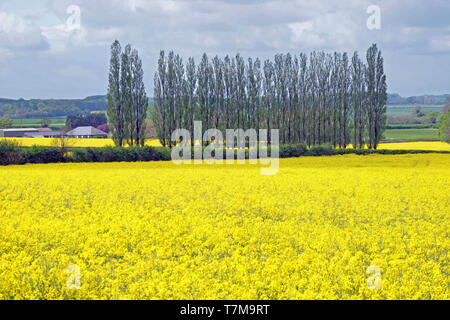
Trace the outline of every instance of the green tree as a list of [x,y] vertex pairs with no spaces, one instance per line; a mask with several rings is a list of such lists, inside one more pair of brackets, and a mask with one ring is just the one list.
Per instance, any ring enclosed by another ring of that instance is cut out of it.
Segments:
[[419,117],[423,117],[427,114],[422,110],[422,107],[420,106],[416,106],[412,112],[413,115],[419,118]]
[[45,118],[42,119],[40,123],[43,129],[44,128],[48,128],[51,123],[51,120],[45,117]]
[[368,145],[369,149],[376,149],[382,137],[386,119],[386,112],[387,90],[386,77],[384,73],[383,60],[381,53],[378,49],[376,44],[373,44],[367,51],[366,83],[367,87],[368,126],[368,135],[369,133]]
[[387,91],[387,87],[386,76],[384,72],[384,59],[382,58],[381,51],[378,50],[376,44],[372,45],[375,47],[377,52],[376,69],[376,74],[375,93],[376,95],[374,113],[374,141],[373,148],[376,150],[383,136],[383,133],[385,129],[386,119],[386,115]]
[[442,113],[437,111],[430,111],[432,112],[428,112],[425,117],[425,122],[433,124],[435,124],[439,123],[440,119],[442,115]]
[[13,124],[13,120],[5,117],[0,117],[0,129],[3,129],[12,128]]
[[111,48],[111,55],[108,94],[108,112],[109,122],[115,144],[122,147],[126,143],[129,145],[143,146],[145,142],[145,120],[147,115],[148,101],[143,80],[144,73],[141,60],[136,49],[132,49],[129,43],[122,52],[120,44],[116,39]]
[[370,148],[377,148],[385,127],[387,88],[382,55],[375,44],[367,52],[367,65],[363,63],[356,52],[351,59],[344,53],[327,54],[323,52],[312,52],[309,59],[305,55],[277,54],[273,60],[266,60],[262,65],[258,58],[245,60],[238,54],[233,58],[227,56],[223,59],[216,56],[210,61],[205,53],[197,67],[190,57],[185,69],[179,56],[171,52],[166,58],[162,50],[158,64],[158,70],[154,77],[155,106],[152,113],[157,134],[164,146],[171,146],[170,137],[172,131],[177,128],[186,128],[192,132],[194,119],[202,121],[204,130],[211,128],[244,129],[279,129],[281,143],[305,143],[309,146],[326,143],[345,148],[352,139],[355,148],[361,148],[368,144]]
[[439,129],[439,134],[441,141],[448,142],[446,143],[450,143],[450,112],[446,112],[442,117]]
[[145,128],[146,124],[145,120],[147,115],[148,102],[148,98],[146,94],[145,87],[143,80],[144,74],[142,67],[142,62],[138,54],[138,50],[133,50],[131,54],[132,76],[132,117],[131,121],[135,124],[133,126],[134,130],[132,133],[131,138],[132,142],[134,139],[134,144],[138,146],[144,146],[145,142]]
[[131,47],[128,43],[125,47],[124,51],[121,56],[121,64],[120,69],[121,73],[120,82],[120,94],[122,107],[123,111],[124,121],[124,138],[129,145],[133,145],[133,134],[135,130],[134,126],[133,117],[133,98],[132,91],[133,81],[131,61]]
[[190,57],[186,66],[186,80],[183,82],[185,87],[184,91],[187,99],[186,104],[186,110],[184,120],[185,125],[184,127],[188,129],[190,133],[191,137],[191,144],[194,145],[194,139],[193,141],[194,133],[194,122],[196,114],[196,97],[195,95],[197,82],[196,71],[196,67],[194,59]]
[[113,140],[117,146],[123,146],[125,135],[124,131],[125,127],[125,120],[121,94],[121,69],[120,65],[121,59],[121,44],[116,40],[111,47],[111,54],[109,74],[109,81],[107,97],[108,105],[108,111],[107,109],[108,118]]
[[355,52],[352,58],[351,75],[351,100],[353,115],[353,148],[363,148],[365,143],[365,135],[367,123],[366,119],[367,117],[367,109],[364,104],[366,100],[366,89],[365,72],[365,68],[363,63],[359,57],[357,52]]
[[166,111],[166,98],[165,94],[166,90],[166,78],[165,80],[166,72],[166,67],[165,55],[164,51],[160,51],[160,56],[158,60],[158,68],[154,76],[154,96],[156,107],[152,115],[152,119],[154,120],[156,132],[163,147],[167,146],[166,145],[167,139],[167,134],[165,129],[166,125],[166,120],[167,116]]

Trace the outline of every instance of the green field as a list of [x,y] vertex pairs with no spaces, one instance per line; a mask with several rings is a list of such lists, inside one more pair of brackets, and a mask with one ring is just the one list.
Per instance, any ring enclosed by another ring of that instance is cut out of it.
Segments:
[[416,106],[420,106],[424,112],[438,111],[441,112],[444,106],[445,105],[388,105],[387,108],[387,114],[389,115],[396,116],[408,114],[408,115],[412,114],[413,111]]
[[[424,128],[417,128],[412,129],[386,129],[384,135],[385,139],[382,140],[386,141],[411,140],[439,140],[438,129]],[[13,120],[13,127],[18,128],[37,128],[41,127],[41,123],[42,118],[18,118]],[[388,114],[407,114],[411,112],[415,106],[413,105],[406,105],[402,106],[388,106]],[[50,117],[48,118],[51,122],[49,127],[55,130],[61,129],[65,124],[66,118],[64,115],[59,117]],[[425,106],[427,107],[421,107],[426,111],[441,111],[443,106]]]
[[[16,128],[33,128],[37,127],[37,128],[41,127],[41,122],[42,118],[14,118],[13,121],[13,127]],[[60,117],[49,117],[50,123],[50,127],[53,128],[58,128],[58,129],[64,126],[65,124],[66,119],[65,115]]]
[[385,139],[386,141],[405,140],[439,140],[438,129],[389,129],[384,132]]

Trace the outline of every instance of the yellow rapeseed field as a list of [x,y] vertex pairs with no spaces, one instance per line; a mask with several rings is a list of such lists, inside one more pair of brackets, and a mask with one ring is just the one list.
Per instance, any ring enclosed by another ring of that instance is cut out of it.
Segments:
[[[377,149],[382,150],[382,149],[387,150],[418,150],[441,151],[450,151],[450,144],[445,142],[437,141],[417,141],[415,142],[406,142],[380,143]],[[351,144],[346,148],[353,148]]]
[[425,142],[419,141],[417,142],[410,142],[388,143],[384,143],[380,144],[379,149],[398,150],[423,150],[444,151],[450,151],[450,144],[448,143],[437,141],[431,141]]
[[[0,299],[321,299],[449,299],[450,217],[450,154],[421,154],[417,155],[392,155],[309,157],[281,160],[278,175],[261,176],[258,165],[175,165],[171,162],[27,165],[0,167]],[[368,270],[380,270],[375,282],[372,275]]]
[[[450,144],[437,141],[431,141],[427,142],[411,142],[389,143],[381,143],[377,149],[400,150],[422,150],[445,151],[450,151]],[[99,139],[95,138],[91,139],[76,139],[67,139],[70,146],[79,147],[97,147],[114,146],[113,139]],[[28,147],[36,145],[39,146],[52,146],[53,139],[49,138],[6,138],[6,140],[13,140],[19,143],[21,146]],[[158,139],[146,140],[146,145],[156,147],[162,146],[161,145]]]
[[[73,147],[99,147],[114,146],[114,143],[112,139],[105,139],[97,138],[87,139],[67,138],[67,145]],[[18,142],[21,146],[25,147],[38,146],[54,146],[54,138],[3,138],[9,141],[14,141]],[[146,145],[156,147],[161,146],[160,142],[156,138],[151,140],[146,140]]]

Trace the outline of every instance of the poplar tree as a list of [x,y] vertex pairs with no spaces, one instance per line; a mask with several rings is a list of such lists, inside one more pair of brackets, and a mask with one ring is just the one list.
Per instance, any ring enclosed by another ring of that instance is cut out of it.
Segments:
[[145,120],[147,115],[148,101],[143,80],[143,73],[142,62],[138,55],[138,51],[127,45],[122,53],[120,43],[116,40],[111,47],[111,53],[109,77],[108,94],[107,92],[108,107],[107,113],[113,139],[117,146],[122,146],[126,143],[129,145],[143,146],[145,141]]
[[307,58],[306,54],[302,53],[301,52],[299,60],[300,60],[299,65],[299,105],[299,119],[300,125],[298,130],[301,132],[298,135],[299,138],[298,141],[304,142],[308,141],[307,134],[307,118],[309,114],[308,109],[308,75]]
[[189,131],[191,136],[191,144],[194,145],[194,139],[193,141],[194,131],[194,123],[196,116],[196,100],[197,102],[196,96],[197,78],[195,62],[191,56],[188,61],[186,68],[186,81],[185,81],[187,100],[185,116],[185,121],[186,127]]
[[167,147],[166,146],[169,140],[167,129],[167,121],[168,117],[167,112],[167,101],[166,97],[167,89],[166,90],[167,84],[166,78],[167,66],[164,51],[160,51],[160,56],[158,60],[158,69],[154,77],[154,96],[156,104],[155,123],[156,130],[160,141],[163,147]]
[[263,90],[264,94],[262,100],[264,101],[263,106],[264,113],[263,114],[266,120],[265,123],[265,127],[268,131],[268,140],[269,144],[271,140],[270,134],[272,126],[273,120],[273,106],[275,99],[274,76],[274,68],[273,63],[269,60],[264,61],[264,79]]
[[341,133],[340,138],[339,147],[346,148],[349,141],[348,123],[348,119],[350,111],[350,81],[349,62],[347,53],[344,53],[342,56],[340,72],[339,79],[339,83],[340,93],[339,98],[340,98],[339,102],[341,106],[341,121],[339,127]]
[[220,121],[222,117],[224,108],[224,86],[223,63],[218,56],[215,56],[212,62],[211,83],[213,94],[213,103],[214,107],[213,120],[213,127],[217,129],[220,127]]
[[233,103],[234,83],[234,79],[233,68],[231,60],[228,54],[224,59],[224,72],[223,70],[224,76],[224,121],[225,129],[230,129],[232,126]]
[[360,149],[364,147],[367,118],[367,108],[365,107],[366,97],[366,91],[365,68],[356,51],[352,58],[351,71],[351,102],[353,117],[353,147]]
[[375,117],[376,95],[376,59],[377,51],[376,46],[372,46],[367,50],[366,57],[367,61],[367,65],[365,69],[365,75],[367,90],[367,98],[366,102],[367,108],[368,132],[368,148],[371,149],[375,146]]
[[131,54],[132,72],[132,103],[133,101],[132,109],[132,120],[134,124],[134,130],[131,137],[135,145],[140,146],[144,146],[145,142],[145,120],[147,115],[148,103],[148,98],[146,94],[143,78],[144,75],[142,67],[142,61],[138,55],[138,51],[134,49]]
[[197,74],[198,78],[198,88],[197,90],[199,107],[200,111],[200,120],[203,124],[202,128],[206,128],[205,130],[209,128],[210,96],[210,78],[209,73],[210,71],[209,66],[209,62],[208,58],[206,54],[204,54],[198,68]]
[[[375,127],[373,148],[376,149],[383,136],[383,132],[385,128],[386,120],[386,111],[387,93],[387,89],[386,76],[384,73],[384,61],[379,50],[377,56],[376,70],[375,99],[375,104],[374,108],[375,112],[375,122],[374,127]],[[376,47],[376,44],[373,45]]]
[[236,128],[242,128],[243,120],[243,114],[246,97],[245,86],[246,86],[245,71],[245,63],[243,58],[238,54],[236,56],[236,62],[235,85],[235,97],[236,107],[237,119]]
[[124,137],[128,145],[133,145],[133,139],[132,137],[134,132],[133,111],[133,103],[132,86],[133,86],[131,58],[131,46],[127,44],[121,57],[121,72],[120,87],[122,106],[123,111],[125,120],[124,125]]
[[124,111],[122,105],[122,101],[120,84],[121,45],[117,40],[111,45],[111,53],[109,73],[109,80],[107,96],[108,106],[107,113],[113,139],[116,146],[122,146],[125,136],[124,132],[125,122]]
[[223,59],[216,56],[210,61],[205,53],[197,67],[190,57],[185,69],[181,57],[170,52],[167,59],[162,50],[158,63],[158,70],[154,78],[156,111],[155,120],[157,131],[163,146],[171,146],[170,135],[173,130],[180,128],[187,128],[193,136],[193,120],[202,121],[204,131],[210,128],[225,129],[269,129],[279,128],[281,143],[305,143],[309,146],[326,143],[330,143],[335,147],[346,148],[351,141],[355,148],[363,148],[366,144],[370,148],[376,148],[382,137],[385,122],[386,78],[383,68],[383,58],[374,44],[366,54],[367,64],[363,63],[355,51],[350,62],[347,53],[328,54],[324,52],[312,52],[309,59],[303,52],[299,56],[288,54],[276,54],[273,60],[267,59],[262,66],[260,60],[250,58],[246,60],[238,54],[233,58],[227,56]]

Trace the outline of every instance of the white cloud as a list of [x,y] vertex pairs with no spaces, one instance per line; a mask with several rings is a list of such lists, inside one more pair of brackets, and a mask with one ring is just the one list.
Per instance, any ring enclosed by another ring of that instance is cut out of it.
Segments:
[[79,29],[73,29],[69,26],[65,24],[61,24],[56,26],[46,27],[41,27],[42,34],[47,40],[50,46],[50,51],[53,53],[61,53],[65,52],[72,46],[78,46],[86,44],[86,30],[82,27]]
[[293,45],[300,46],[304,49],[309,50],[323,49],[342,50],[349,48],[355,48],[358,46],[357,39],[357,35],[358,29],[355,25],[352,20],[348,19],[341,13],[333,13],[321,15],[311,20],[300,22],[290,23],[288,26],[292,33],[290,38]]
[[9,57],[14,56],[15,53],[19,53],[28,50],[37,49],[41,50],[46,48],[46,44],[41,34],[39,27],[32,22],[25,19],[12,13],[0,12],[0,48],[3,53],[2,56],[7,56]]
[[[326,0],[321,1],[307,0],[68,0],[32,0],[41,3],[38,10],[19,10],[19,0],[0,12],[0,61],[7,59],[10,74],[2,73],[0,81],[7,84],[20,95],[21,86],[12,82],[14,69],[19,69],[27,65],[35,71],[38,78],[40,74],[51,74],[45,78],[55,78],[55,87],[48,92],[38,91],[33,96],[73,96],[74,87],[79,88],[77,92],[96,93],[104,93],[110,44],[117,38],[124,45],[129,42],[142,53],[148,89],[151,93],[153,75],[160,49],[173,50],[182,55],[185,61],[190,54],[198,60],[203,51],[210,56],[240,53],[244,56],[258,56],[264,60],[280,52],[297,54],[302,51],[322,50],[351,52],[357,49],[363,57],[364,50],[375,41],[386,56],[386,70],[389,75],[395,73],[397,65],[404,65],[403,70],[416,69],[406,65],[407,59],[390,60],[389,56],[411,56],[420,53],[423,60],[440,61],[441,66],[450,64],[450,24],[448,20],[450,13],[450,1],[438,0],[402,0],[396,1],[348,0],[344,1]],[[366,26],[367,15],[366,10],[369,4],[378,4],[381,8],[382,27],[380,31],[369,31]],[[81,29],[72,31],[66,24],[68,16],[67,9],[71,4],[81,8]],[[412,88],[409,75],[401,83],[396,76],[394,91],[402,92],[402,88]],[[73,66],[71,77],[66,77],[58,69],[68,64]],[[77,63],[81,70],[94,70],[91,76],[83,79],[82,72],[75,72]],[[420,82],[417,87],[426,83],[431,87],[434,79]],[[436,86],[450,82],[441,77]],[[30,81],[30,91],[35,87],[36,80]],[[422,73],[418,69],[415,79],[420,79]],[[25,83],[27,79],[17,77],[19,83]],[[38,55],[39,63],[34,63]]]
[[448,34],[444,35],[437,36],[430,39],[430,47],[433,52],[440,53],[450,53],[450,31]]
[[319,35],[314,31],[314,25],[312,21],[307,21],[305,22],[299,22],[288,24],[288,27],[292,30],[291,40],[293,44],[297,45],[301,45],[304,47],[311,48],[323,45],[322,44],[325,39],[321,39]]
[[170,13],[179,12],[182,8],[183,5],[182,2],[178,1],[170,0],[166,0],[160,1],[162,0],[158,1],[157,2],[157,3],[163,11]]

